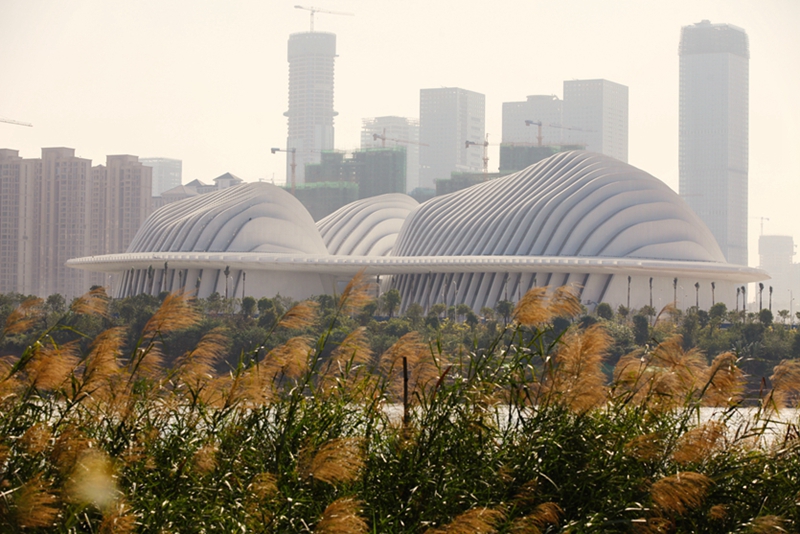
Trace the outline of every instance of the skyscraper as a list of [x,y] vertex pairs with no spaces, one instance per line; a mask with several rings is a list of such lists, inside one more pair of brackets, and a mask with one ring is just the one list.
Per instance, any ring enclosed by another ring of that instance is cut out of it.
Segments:
[[[298,183],[304,183],[304,164],[319,163],[321,151],[334,149],[334,136],[333,117],[338,114],[333,109],[334,75],[334,62],[336,55],[336,34],[321,32],[304,32],[290,35],[288,43],[289,78],[289,109],[284,113],[288,118],[288,128],[287,149],[296,149],[296,177]],[[290,176],[291,154],[287,154],[287,182]]]
[[182,184],[182,161],[177,159],[154,157],[138,159],[144,165],[152,168],[152,196],[155,197],[159,196],[165,191],[169,190]]
[[485,139],[485,95],[459,88],[436,88],[420,90],[420,140],[422,144],[420,151],[420,187],[434,188],[436,179],[449,178],[452,172],[481,172],[483,168],[483,153],[480,146],[465,147],[466,140],[482,145]]
[[[407,193],[419,186],[419,121],[415,119],[395,116],[385,116],[383,117],[368,118],[362,120],[361,148],[386,147],[400,146],[405,147],[407,156],[406,167],[406,183]],[[374,138],[376,134],[387,139]]]
[[727,24],[713,24],[706,20],[682,28],[680,47],[679,154],[679,190],[681,195],[712,231],[728,262],[743,265],[748,263],[747,231],[748,225],[748,131],[749,51],[748,37],[743,29]]
[[602,79],[593,80],[575,80],[563,81],[563,122],[564,142],[570,144],[581,144],[586,146],[586,150],[607,155],[624,162],[628,161],[628,87],[617,83]]
[[502,144],[523,144],[538,145],[539,126],[535,124],[529,124],[525,121],[541,123],[542,145],[561,145],[563,129],[556,127],[562,124],[562,111],[563,101],[554,95],[533,95],[527,97],[526,101],[518,102],[504,102],[502,106]]

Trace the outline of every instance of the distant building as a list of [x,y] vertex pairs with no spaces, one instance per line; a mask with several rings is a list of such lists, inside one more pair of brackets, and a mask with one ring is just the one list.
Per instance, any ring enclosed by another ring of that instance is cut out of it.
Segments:
[[67,260],[81,256],[121,252],[125,250],[141,224],[150,215],[151,169],[140,164],[135,156],[108,156],[106,166],[91,167],[91,160],[76,157],[72,148],[42,148],[42,159],[21,159],[15,150],[0,149],[0,254],[0,292],[12,291],[45,297],[58,292],[70,299],[85,293],[92,284],[104,284],[104,275],[86,272],[76,276],[75,271],[64,266]]
[[406,148],[406,188],[409,192],[419,186],[419,155],[420,151],[419,136],[419,123],[417,119],[393,116],[362,119],[361,148],[391,147],[398,146]]
[[743,29],[727,24],[713,24],[706,20],[682,28],[680,47],[679,168],[679,190],[681,195],[712,231],[728,262],[743,265],[748,263],[747,231],[748,227],[748,139],[749,51],[748,37]]
[[182,160],[157,157],[150,158],[139,158],[139,161],[144,165],[152,168],[152,197],[159,197],[163,192],[181,185],[182,181]]
[[481,172],[483,168],[483,155],[481,147],[466,148],[465,143],[469,141],[481,144],[485,141],[485,95],[459,88],[435,88],[420,90],[420,97],[420,177],[419,186],[423,188],[434,188],[436,179],[449,177],[452,172]]
[[405,193],[406,151],[404,147],[374,148],[358,150],[349,155],[343,152],[323,152],[320,164],[313,164],[306,167],[306,187],[296,188],[296,195],[311,213],[314,220],[318,220],[352,201],[389,193]]
[[[502,106],[502,144],[535,146],[544,145],[561,145],[563,129],[558,127],[562,124],[562,111],[563,101],[554,95],[534,95],[527,97],[526,101],[520,102],[504,102]],[[540,130],[542,139],[538,139]]]
[[[334,146],[334,128],[333,123],[336,113],[333,108],[334,84],[334,62],[336,55],[336,34],[321,32],[305,32],[290,35],[288,43],[289,78],[289,107],[285,114],[288,118],[288,128],[287,149],[296,149],[296,178],[298,185],[305,182],[305,165],[319,162],[321,151],[332,150]],[[289,181],[291,156],[287,153],[287,182]]]
[[628,88],[623,85],[603,79],[594,80],[571,80],[563,82],[563,104],[562,141],[567,144],[585,145],[587,151],[607,155],[626,163],[628,159]]
[[759,251],[760,263],[759,268],[765,270],[772,278],[764,283],[766,288],[763,294],[763,307],[768,307],[768,299],[769,291],[768,287],[772,287],[772,308],[773,314],[782,309],[798,311],[798,307],[792,303],[792,298],[797,298],[800,303],[800,264],[792,262],[795,255],[795,248],[792,236],[774,235],[760,235],[759,240]]

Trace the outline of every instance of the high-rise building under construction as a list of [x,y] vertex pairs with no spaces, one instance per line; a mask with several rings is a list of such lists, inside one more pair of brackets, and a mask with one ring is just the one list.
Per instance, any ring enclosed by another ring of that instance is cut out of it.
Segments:
[[682,28],[680,47],[679,145],[679,193],[712,231],[728,262],[743,265],[748,263],[747,231],[748,225],[748,135],[749,47],[747,35],[743,29],[727,24],[713,24],[706,20]]
[[[331,33],[314,31],[293,34],[289,36],[288,47],[289,75],[289,107],[285,114],[288,118],[288,127],[287,150],[295,150],[297,183],[304,183],[305,164],[319,163],[321,151],[334,149],[334,117],[337,113],[333,110],[334,78],[334,62],[336,55],[336,35]],[[287,154],[287,179],[290,175],[291,154]]]

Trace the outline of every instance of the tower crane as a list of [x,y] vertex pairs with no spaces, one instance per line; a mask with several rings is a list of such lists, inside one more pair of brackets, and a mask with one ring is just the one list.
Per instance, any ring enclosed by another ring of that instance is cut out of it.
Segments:
[[14,120],[4,118],[0,117],[0,122],[6,123],[23,126],[30,127],[34,126],[30,123],[22,122]]
[[387,140],[397,143],[412,144],[422,146],[430,146],[425,143],[422,143],[405,139],[386,137],[386,129],[384,128],[382,134],[372,133],[373,139],[376,142],[379,138],[382,142],[382,148],[385,148],[385,144]]
[[488,140],[490,134],[486,133],[484,142],[476,142],[467,140],[465,143],[465,148],[467,149],[471,146],[483,146],[483,171],[484,175],[488,175],[488,161],[489,163],[488,150],[489,143]]
[[299,5],[295,5],[294,8],[310,11],[310,32],[314,32],[314,13],[322,13],[340,15],[350,16],[354,16],[354,13],[333,11],[322,9],[317,7],[309,6],[308,7]]
[[295,197],[296,179],[296,148],[281,149],[276,147],[270,149],[273,155],[278,152],[282,152],[291,153],[292,157],[290,166],[291,168],[291,194]]
[[543,125],[541,120],[537,121],[529,120],[525,120],[525,125],[528,126],[534,125],[538,126],[537,139],[537,146],[541,147],[543,138],[542,133],[542,127]]

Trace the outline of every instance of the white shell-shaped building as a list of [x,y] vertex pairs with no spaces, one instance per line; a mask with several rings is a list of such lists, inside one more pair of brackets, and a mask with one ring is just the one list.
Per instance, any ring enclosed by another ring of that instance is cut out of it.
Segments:
[[476,310],[503,300],[515,301],[531,287],[573,285],[590,308],[600,302],[638,307],[649,303],[658,308],[676,300],[681,309],[698,304],[704,309],[717,301],[733,307],[738,286],[768,278],[764,271],[727,263],[709,230],[674,191],[647,173],[606,156],[582,151],[557,154],[523,171],[419,204],[404,194],[383,195],[353,202],[314,224],[308,212],[293,196],[279,188],[261,183],[246,184],[163,206],[146,221],[126,253],[69,260],[73,267],[118,274],[114,294],[124,296],[185,288],[205,297],[214,292],[231,296],[273,296],[278,292],[298,299],[325,292],[330,294],[359,270],[380,277],[382,289],[398,288],[404,307],[414,301],[428,308],[438,302],[465,303]]

